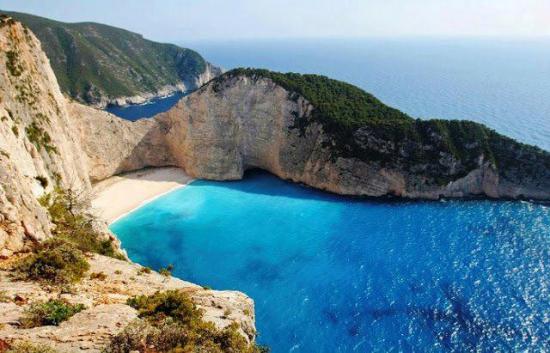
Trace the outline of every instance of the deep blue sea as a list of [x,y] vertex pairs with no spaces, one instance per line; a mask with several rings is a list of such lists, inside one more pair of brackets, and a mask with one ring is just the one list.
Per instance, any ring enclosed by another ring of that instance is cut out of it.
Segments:
[[176,276],[217,289],[242,290],[255,300],[260,343],[270,345],[273,353],[406,352],[546,352],[550,344],[550,209],[542,205],[525,202],[463,201],[433,202],[377,202],[336,196],[286,182],[262,172],[249,172],[243,181],[222,182],[198,181],[155,200],[113,224],[111,228],[120,238],[131,259],[156,269],[174,263]]
[[167,97],[157,98],[143,104],[138,104],[123,106],[108,106],[105,110],[111,113],[130,121],[135,121],[142,118],[149,118],[159,113],[167,111],[181,99],[185,94],[181,92],[177,92]]

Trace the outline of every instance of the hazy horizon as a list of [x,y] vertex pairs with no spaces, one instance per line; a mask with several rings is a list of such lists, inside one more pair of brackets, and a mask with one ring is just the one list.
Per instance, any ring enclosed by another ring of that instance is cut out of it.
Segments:
[[143,0],[133,1],[126,0],[115,3],[104,0],[89,2],[79,2],[60,0],[44,2],[36,0],[18,1],[0,0],[0,9],[8,11],[18,11],[66,22],[97,22],[122,28],[142,34],[149,39],[164,42],[238,40],[314,39],[431,38],[471,38],[544,39],[550,37],[550,2],[543,0],[528,0],[520,2],[515,0],[449,0],[444,2],[436,0],[372,0],[368,1],[352,0],[335,1],[323,0],[304,0],[297,2],[286,0],[268,0],[264,1],[240,0],[229,3],[218,0],[163,1],[161,6]]

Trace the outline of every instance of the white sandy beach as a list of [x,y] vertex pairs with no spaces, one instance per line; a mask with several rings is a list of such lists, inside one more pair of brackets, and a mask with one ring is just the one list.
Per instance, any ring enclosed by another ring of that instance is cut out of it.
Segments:
[[167,167],[165,168],[156,168],[146,169],[109,178],[94,185],[93,189],[92,208],[96,214],[111,223],[129,212],[158,197],[177,188],[182,187],[189,183],[192,179],[182,170],[178,168]]

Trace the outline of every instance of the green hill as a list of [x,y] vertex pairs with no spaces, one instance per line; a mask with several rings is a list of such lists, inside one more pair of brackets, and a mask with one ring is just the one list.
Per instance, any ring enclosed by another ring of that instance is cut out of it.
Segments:
[[64,23],[32,15],[14,12],[0,11],[18,20],[31,29],[40,40],[55,73],[62,90],[75,99],[89,103],[97,103],[105,99],[111,100],[120,97],[154,93],[166,85],[175,85],[182,82],[190,89],[196,88],[197,77],[207,69],[207,63],[197,52],[170,44],[157,43],[146,39],[140,34],[101,24],[89,22],[77,23]]

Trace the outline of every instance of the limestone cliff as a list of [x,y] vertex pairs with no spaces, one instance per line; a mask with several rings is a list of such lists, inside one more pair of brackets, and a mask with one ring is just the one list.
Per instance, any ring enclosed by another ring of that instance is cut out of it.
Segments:
[[[354,153],[342,153],[334,137],[326,131],[326,126],[313,118],[316,108],[305,98],[287,90],[269,78],[244,74],[234,75],[229,73],[204,86],[198,91],[184,98],[170,111],[155,118],[166,133],[165,138],[176,164],[194,177],[210,179],[239,179],[248,168],[262,168],[280,177],[340,194],[368,196],[398,196],[408,198],[436,199],[440,197],[474,197],[550,199],[550,154],[537,148],[523,145],[495,133],[479,124],[466,122],[465,126],[473,128],[465,134],[472,140],[460,146],[455,140],[453,149],[461,148],[470,154],[469,160],[443,148],[436,148],[442,139],[437,130],[428,125],[429,136],[419,142],[408,138],[397,141],[380,137],[376,127],[366,125],[358,128],[346,143],[355,143]],[[413,162],[415,150],[430,151],[430,159]],[[390,156],[389,162],[380,160],[373,150],[379,154],[386,153]],[[476,128],[489,135],[486,141],[476,135]],[[361,153],[367,150],[372,153],[365,158]],[[486,150],[477,147],[485,143],[489,144]],[[412,124],[428,124],[420,121]]]
[[89,189],[90,185],[87,176],[87,168],[78,143],[75,139],[65,103],[65,99],[61,94],[54,75],[37,39],[19,24],[3,18],[0,23],[0,199],[0,252],[5,256],[22,248],[25,242],[39,240],[49,235],[50,224],[43,208],[38,204],[37,199],[45,190],[50,190],[57,181],[63,186],[83,190]]
[[[250,343],[255,337],[253,301],[242,293],[206,290],[199,286],[153,272],[140,270],[141,266],[87,252],[90,267],[85,278],[70,290],[14,277],[11,265],[40,242],[52,235],[53,224],[45,208],[40,205],[38,198],[46,192],[51,192],[55,185],[85,193],[91,191],[91,181],[99,180],[120,172],[149,166],[168,165],[175,163],[165,139],[166,132],[158,121],[152,120],[129,123],[101,111],[71,102],[62,95],[53,72],[38,40],[29,30],[9,17],[0,17],[0,351],[4,351],[6,342],[25,340],[51,345],[60,352],[100,352],[109,339],[123,330],[127,324],[137,318],[136,310],[125,304],[130,296],[174,289],[180,289],[188,293],[195,304],[204,311],[203,318],[221,329],[233,323],[238,323],[238,331]],[[42,326],[30,329],[21,328],[20,323],[26,309],[39,300],[47,300],[60,297],[70,302],[85,304],[87,308],[59,326]],[[103,222],[99,222],[100,236],[111,236]],[[98,279],[92,273],[101,274]]]
[[[79,121],[81,143],[86,152],[93,180],[99,180],[115,173],[162,165],[179,166],[193,177],[219,180],[240,179],[248,168],[261,168],[283,178],[340,194],[366,196],[394,196],[419,199],[437,199],[441,197],[472,197],[550,199],[550,154],[534,147],[520,144],[480,125],[472,122],[416,121],[393,109],[383,106],[390,114],[397,114],[414,135],[401,138],[387,137],[387,131],[375,125],[364,124],[351,131],[344,141],[327,131],[329,127],[315,117],[316,107],[303,96],[288,90],[270,78],[230,72],[205,85],[199,90],[184,98],[169,111],[149,120],[128,123],[107,114],[78,105],[71,105],[72,116]],[[451,129],[460,129],[465,137],[449,136],[456,133]],[[113,139],[114,134],[125,137],[121,140]]]

